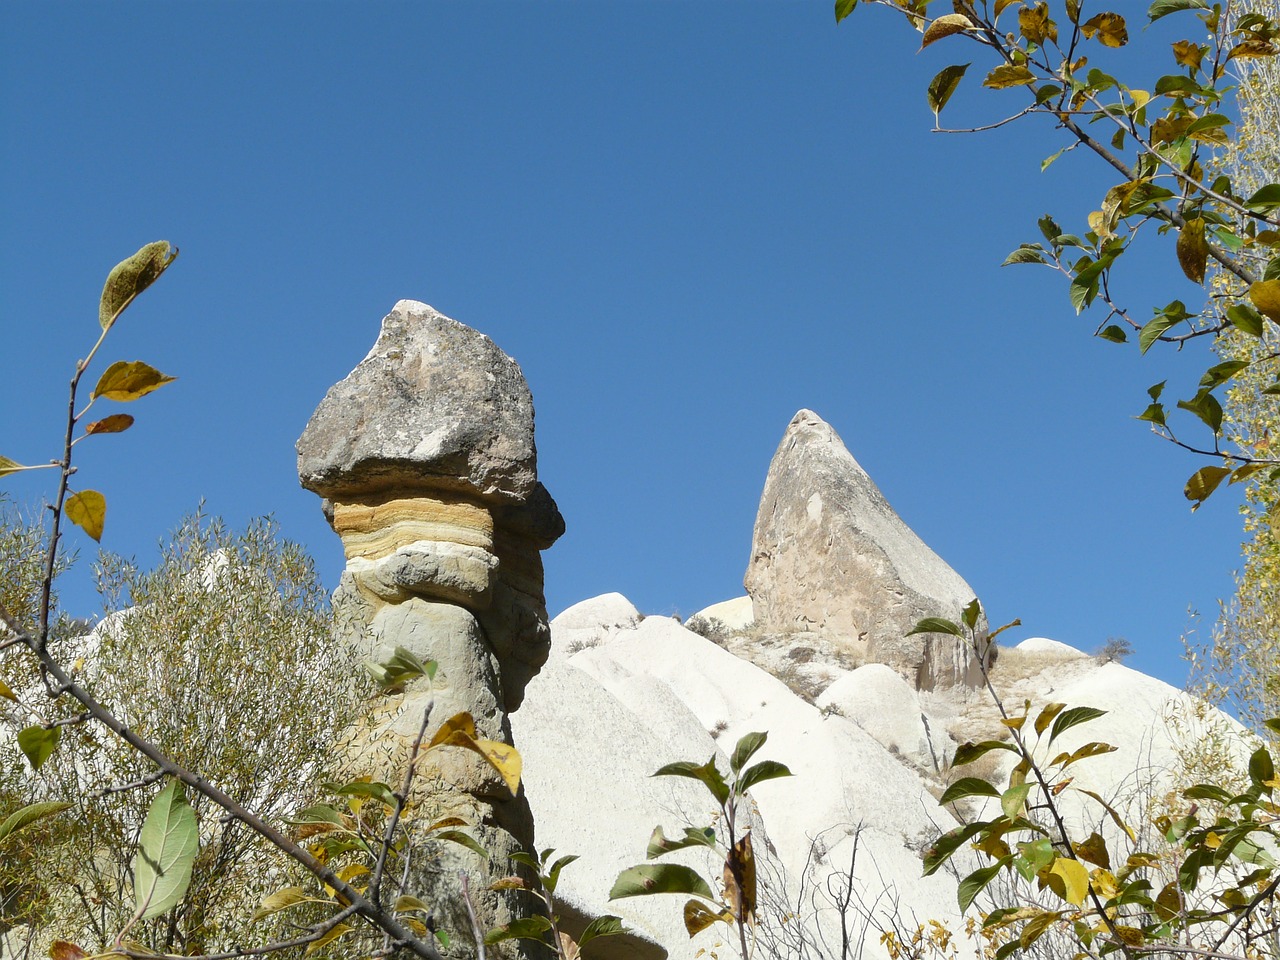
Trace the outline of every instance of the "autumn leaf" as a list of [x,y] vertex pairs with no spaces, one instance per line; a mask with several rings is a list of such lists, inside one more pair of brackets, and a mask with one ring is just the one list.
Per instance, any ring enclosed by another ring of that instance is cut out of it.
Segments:
[[1080,26],[1085,38],[1096,38],[1103,46],[1117,48],[1125,45],[1128,41],[1127,27],[1122,16],[1118,14],[1109,12],[1097,14]]

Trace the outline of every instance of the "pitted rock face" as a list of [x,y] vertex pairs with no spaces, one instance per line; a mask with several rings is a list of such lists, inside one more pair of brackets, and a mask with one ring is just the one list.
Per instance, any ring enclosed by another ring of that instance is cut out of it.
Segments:
[[329,390],[298,442],[299,476],[304,487],[332,500],[378,490],[411,490],[429,485],[499,500],[526,501],[537,485],[533,406],[530,391],[518,365],[485,336],[417,301],[401,300],[383,320],[380,336],[367,357],[344,379]]
[[958,620],[961,609],[975,597],[973,589],[902,521],[832,428],[812,411],[801,410],[792,420],[771,463],[754,530],[752,555],[744,581],[753,603],[757,623],[770,632],[816,632],[835,647],[852,652],[858,659],[890,665],[922,691],[958,685],[976,686],[981,677],[971,651],[951,637],[939,634],[905,636],[924,616]]

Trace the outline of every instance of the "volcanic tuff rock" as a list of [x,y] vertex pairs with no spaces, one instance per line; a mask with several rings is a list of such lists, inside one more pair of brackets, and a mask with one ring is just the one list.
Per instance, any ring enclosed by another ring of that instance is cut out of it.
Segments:
[[[533,405],[521,369],[486,337],[420,303],[401,300],[384,320],[375,347],[347,378],[329,389],[297,444],[301,484],[325,498],[325,513],[343,544],[347,564],[333,602],[343,639],[375,662],[385,662],[399,646],[438,665],[437,674],[376,698],[367,710],[350,757],[352,773],[398,784],[417,740],[460,712],[470,713],[480,738],[512,743],[508,714],[521,704],[526,686],[546,660],[550,645],[540,553],[565,530],[557,505],[536,477]],[[452,957],[474,956],[459,876],[472,877],[473,902],[484,930],[505,923],[526,907],[513,892],[494,892],[489,882],[510,872],[509,854],[533,847],[533,824],[526,797],[513,795],[489,765],[462,750],[432,752],[415,767],[414,802],[438,819],[453,816],[469,824],[489,858],[452,845],[415,859],[413,880],[455,939],[446,952]],[[515,941],[492,948],[494,957],[521,958],[529,952]]]
[[942,633],[905,636],[924,616],[957,620],[963,607],[975,598],[974,590],[901,520],[831,427],[812,411],[800,410],[792,420],[771,462],[754,529],[752,554],[744,581],[753,603],[756,623],[762,630],[780,633],[815,633],[856,660],[890,665],[921,690],[979,684],[980,676],[976,659],[967,646]]

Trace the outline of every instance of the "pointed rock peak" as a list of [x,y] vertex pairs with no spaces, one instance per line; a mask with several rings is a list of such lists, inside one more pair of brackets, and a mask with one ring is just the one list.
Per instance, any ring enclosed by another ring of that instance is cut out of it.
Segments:
[[960,685],[973,687],[981,680],[976,661],[966,646],[943,634],[905,636],[922,617],[939,616],[954,620],[975,595],[971,587],[904,523],[829,424],[807,408],[793,417],[771,463],[754,528],[752,554],[744,581],[752,600],[757,624],[767,631],[816,633],[858,662],[882,663],[892,667],[922,690]]

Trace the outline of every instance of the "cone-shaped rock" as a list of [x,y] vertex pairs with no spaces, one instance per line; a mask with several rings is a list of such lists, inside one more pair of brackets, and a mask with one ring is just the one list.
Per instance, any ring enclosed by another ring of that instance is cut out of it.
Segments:
[[980,675],[972,652],[955,638],[939,634],[905,636],[922,618],[936,615],[958,622],[961,609],[975,597],[974,590],[902,521],[832,428],[812,411],[802,409],[792,420],[771,462],[754,530],[752,556],[744,579],[760,626],[769,632],[816,632],[834,647],[850,652],[856,659],[890,665],[922,690],[979,683]]

